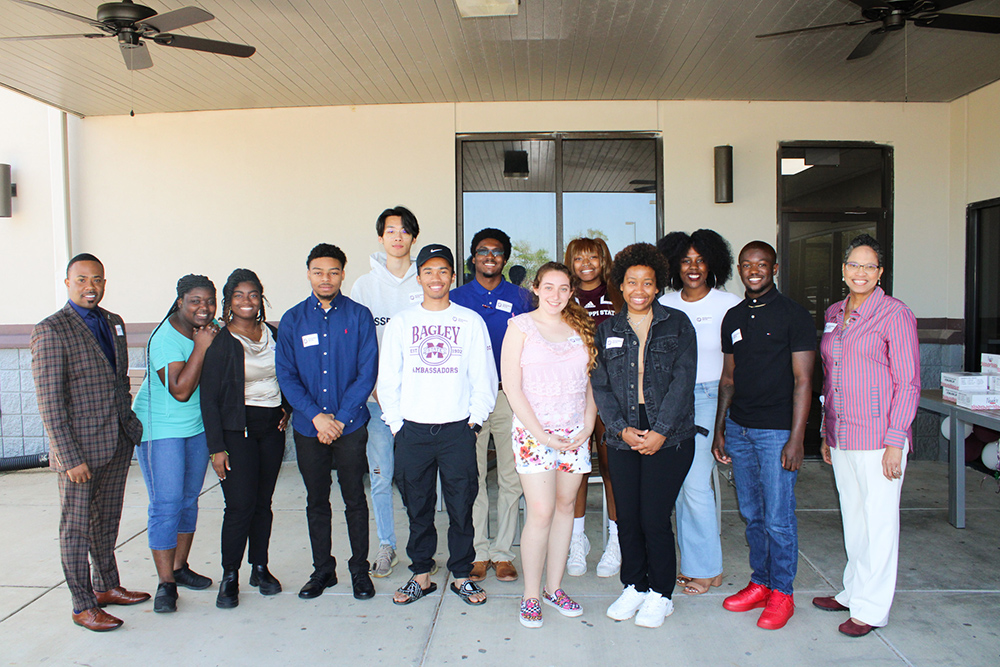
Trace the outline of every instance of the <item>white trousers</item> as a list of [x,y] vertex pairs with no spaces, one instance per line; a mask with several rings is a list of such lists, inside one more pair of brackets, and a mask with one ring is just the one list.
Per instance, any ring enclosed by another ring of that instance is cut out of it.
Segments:
[[881,627],[887,624],[896,584],[898,560],[900,494],[907,461],[905,449],[901,466],[903,474],[899,479],[890,481],[882,474],[882,458],[885,450],[856,451],[831,448],[831,457],[840,501],[847,561],[843,577],[844,590],[835,596],[839,603],[850,608],[851,616],[861,622],[876,627]]

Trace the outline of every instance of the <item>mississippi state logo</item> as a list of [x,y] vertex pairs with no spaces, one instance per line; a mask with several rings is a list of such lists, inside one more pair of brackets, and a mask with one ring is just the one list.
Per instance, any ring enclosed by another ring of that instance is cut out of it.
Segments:
[[446,363],[452,355],[452,347],[450,342],[442,336],[431,336],[426,338],[420,343],[419,352],[421,358],[426,365],[437,366]]

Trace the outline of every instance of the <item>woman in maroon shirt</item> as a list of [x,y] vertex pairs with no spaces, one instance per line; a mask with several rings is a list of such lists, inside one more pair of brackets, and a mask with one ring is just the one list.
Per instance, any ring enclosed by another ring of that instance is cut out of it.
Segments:
[[[575,293],[575,299],[587,312],[593,320],[595,327],[618,312],[624,304],[619,288],[610,280],[613,260],[609,249],[604,240],[597,238],[576,238],[567,245],[564,262],[581,282]],[[607,461],[607,450],[603,440],[604,426],[598,416],[592,442],[596,445],[600,473],[602,477],[607,501],[609,525],[609,534],[607,546],[597,566],[598,577],[611,577],[619,572],[621,560],[616,521],[617,517]],[[591,548],[584,530],[584,522],[588,485],[587,481],[588,473],[579,489],[574,516],[574,524],[566,571],[570,576],[581,576],[587,572],[586,556]]]

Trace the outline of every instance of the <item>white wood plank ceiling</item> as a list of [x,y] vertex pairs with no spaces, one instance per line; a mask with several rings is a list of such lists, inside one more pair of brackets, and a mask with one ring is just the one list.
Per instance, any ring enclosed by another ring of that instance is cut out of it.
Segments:
[[[148,45],[155,67],[129,73],[114,40],[72,39],[0,42],[0,84],[74,113],[96,115],[218,109],[405,103],[560,100],[806,100],[949,101],[1000,78],[1000,36],[913,27],[891,35],[873,56],[848,63],[844,60],[872,25],[759,40],[754,34],[861,18],[859,8],[846,0],[522,0],[517,17],[460,19],[453,0],[143,0],[160,13],[195,4],[215,15],[215,20],[178,30],[178,34],[249,44],[258,48],[253,58],[241,59]],[[4,0],[0,0],[0,36],[94,32],[85,24]],[[93,18],[100,0],[47,0],[45,4]],[[973,0],[950,12],[1000,16],[1000,0]]]

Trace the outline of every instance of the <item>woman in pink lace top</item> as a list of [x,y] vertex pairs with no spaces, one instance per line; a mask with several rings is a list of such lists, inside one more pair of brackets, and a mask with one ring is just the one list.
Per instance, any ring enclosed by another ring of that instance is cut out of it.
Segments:
[[[538,308],[511,319],[502,345],[501,366],[507,396],[513,411],[513,447],[528,511],[520,542],[524,588],[519,621],[526,627],[542,626],[541,601],[567,616],[580,616],[583,610],[561,588],[572,528],[575,499],[584,474],[591,472],[589,441],[597,414],[588,378],[597,352],[593,346],[594,325],[584,309],[572,299],[575,279],[566,265],[550,261],[539,269],[531,288]],[[542,588],[543,568],[546,586]]]

